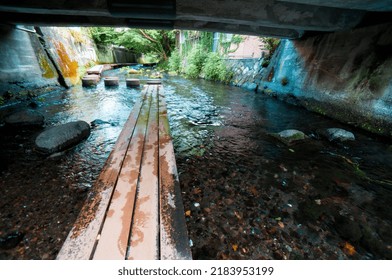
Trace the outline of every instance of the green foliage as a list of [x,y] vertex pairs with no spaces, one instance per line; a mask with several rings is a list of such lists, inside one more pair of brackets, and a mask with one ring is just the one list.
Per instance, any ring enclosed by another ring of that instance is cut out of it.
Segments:
[[89,30],[90,35],[97,45],[117,45],[125,47],[137,53],[142,53],[151,58],[155,56],[156,58],[154,62],[163,60],[167,60],[171,52],[175,45],[175,31],[160,30],[132,29],[127,28],[119,30],[109,27],[91,27]]
[[210,52],[207,57],[203,68],[203,72],[206,79],[216,81],[222,81],[224,82],[228,80],[228,75],[229,73],[226,66],[225,62],[218,53],[216,53]]
[[0,97],[0,105],[1,107],[4,103],[4,99],[1,95]]
[[181,72],[181,57],[178,49],[175,49],[171,54],[171,55],[168,61],[168,69],[171,71],[177,72],[177,73]]
[[139,53],[150,54],[148,55],[156,54],[160,60],[167,60],[171,52],[175,45],[175,35],[174,31],[160,30],[133,29],[132,29],[127,29],[119,35],[116,41],[117,44],[125,47]]
[[[220,44],[223,50],[223,52],[224,54],[233,53],[238,50],[239,46],[240,43],[244,41],[244,40],[243,36],[239,35],[233,35],[230,41],[223,42],[222,37],[222,33],[220,39]],[[236,47],[232,50],[230,50],[231,46],[235,45],[234,46]]]
[[265,44],[266,47],[269,52],[269,55],[271,58],[276,49],[279,45],[280,43],[280,39],[276,38],[265,37],[261,37],[261,41]]
[[204,49],[199,45],[198,45],[193,48],[189,54],[186,59],[187,61],[187,65],[185,71],[185,73],[186,77],[191,78],[198,78],[201,72],[202,72],[203,66],[207,57],[207,55]]
[[280,39],[276,38],[265,37],[261,37],[260,39],[264,44],[266,48],[269,52],[267,56],[266,57],[265,56],[261,65],[263,67],[268,67],[268,66],[270,63],[270,61],[276,49],[279,45],[280,43]]
[[91,37],[97,45],[110,45],[114,44],[118,35],[118,31],[117,33],[114,28],[110,27],[92,27],[88,29],[88,30]]
[[265,57],[262,62],[261,66],[265,68],[268,67],[268,66],[270,62],[270,58],[269,57]]

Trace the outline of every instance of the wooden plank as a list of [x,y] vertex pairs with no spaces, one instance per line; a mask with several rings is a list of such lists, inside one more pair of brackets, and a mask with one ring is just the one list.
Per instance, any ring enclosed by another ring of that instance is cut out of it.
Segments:
[[95,66],[94,66],[86,71],[88,75],[94,74],[97,75],[101,75],[102,71],[103,71],[104,67],[103,65],[97,65]]
[[[135,201],[139,172],[143,150],[151,102],[144,102],[138,119],[134,131],[127,153],[123,162],[119,177],[110,204],[94,254],[93,259],[113,259],[124,260],[126,255]],[[147,99],[152,99],[149,97],[151,93],[147,92]]]
[[188,260],[192,259],[189,243],[188,235],[185,220],[184,211],[175,159],[175,156],[170,131],[165,100],[162,86],[158,86],[159,110],[159,163],[160,185],[160,245],[161,247],[160,258],[165,260],[169,259],[171,260],[184,259]]
[[159,259],[159,212],[158,165],[158,104],[156,87],[152,86],[147,86],[147,91],[152,91],[150,112],[148,121],[146,139],[143,154],[137,193],[137,196],[132,225],[130,237],[130,247],[127,254],[127,259],[135,259],[139,260],[154,259]]
[[123,129],[119,136],[114,148],[104,166],[97,181],[94,185],[90,194],[66,240],[58,254],[57,259],[89,259],[94,248],[110,199],[121,167],[131,138],[134,130],[135,125],[139,115],[140,109],[145,101],[146,96],[146,92],[144,92],[140,101],[135,104],[129,117],[125,124]]

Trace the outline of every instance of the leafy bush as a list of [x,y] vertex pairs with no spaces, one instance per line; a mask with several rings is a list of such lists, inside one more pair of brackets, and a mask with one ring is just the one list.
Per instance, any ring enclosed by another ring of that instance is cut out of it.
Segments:
[[202,47],[198,46],[194,47],[187,57],[187,65],[185,71],[185,75],[189,78],[198,78],[200,74],[202,71],[207,55],[205,51]]
[[205,76],[205,78],[209,80],[226,82],[227,81],[229,77],[228,76],[229,72],[227,69],[225,62],[218,53],[210,52],[207,57],[203,68],[203,72]]
[[169,56],[168,67],[170,71],[173,71],[178,73],[181,72],[181,57],[178,49],[177,49],[172,52],[170,58]]

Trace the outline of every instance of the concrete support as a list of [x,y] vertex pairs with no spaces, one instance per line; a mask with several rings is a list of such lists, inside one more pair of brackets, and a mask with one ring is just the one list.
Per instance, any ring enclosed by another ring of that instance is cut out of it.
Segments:
[[368,12],[392,12],[392,4],[390,0],[363,1],[355,0],[342,1],[300,0],[201,0],[197,1],[181,0],[136,0],[132,1],[122,0],[108,0],[80,1],[76,0],[64,1],[48,1],[44,0],[30,1],[26,0],[16,1],[5,0],[0,3],[0,18],[2,22],[19,23],[23,24],[69,26],[125,26],[141,28],[171,28],[204,30],[294,38],[299,38],[305,31],[328,32],[347,30],[357,26]]

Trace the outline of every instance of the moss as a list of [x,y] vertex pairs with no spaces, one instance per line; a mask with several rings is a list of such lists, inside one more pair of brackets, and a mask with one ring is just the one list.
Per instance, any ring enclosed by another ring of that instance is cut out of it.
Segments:
[[286,86],[288,83],[289,82],[287,77],[283,77],[281,80],[281,84],[284,86]]
[[39,54],[38,59],[39,64],[42,71],[42,76],[49,79],[53,78],[56,76],[55,73],[52,68],[50,64],[46,58],[43,54]]
[[78,70],[79,66],[78,67],[78,62],[70,59],[63,44],[60,42],[55,42],[56,49],[60,60],[59,62],[61,70],[61,72],[65,78],[69,78],[71,80],[72,84],[76,84],[79,80]]

